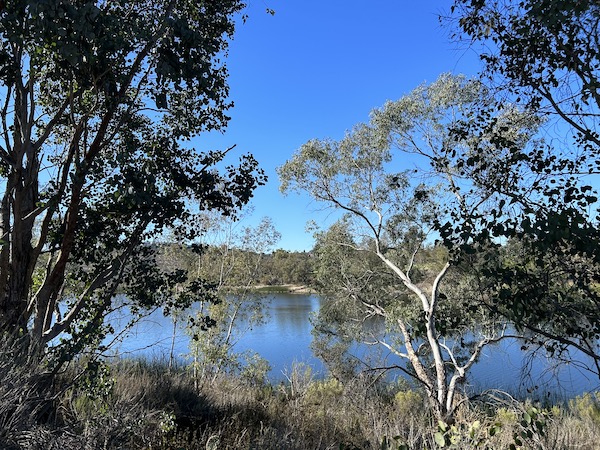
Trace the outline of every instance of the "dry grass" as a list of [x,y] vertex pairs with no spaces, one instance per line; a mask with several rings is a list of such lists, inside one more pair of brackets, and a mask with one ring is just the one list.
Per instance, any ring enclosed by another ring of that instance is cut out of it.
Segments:
[[[165,365],[136,361],[123,361],[111,366],[103,386],[69,385],[71,372],[63,375],[66,388],[52,403],[53,414],[39,415],[34,422],[18,415],[7,421],[10,402],[7,386],[0,387],[0,411],[4,411],[2,448],[27,449],[203,449],[287,449],[291,450],[330,449],[436,449],[435,433],[440,431],[428,412],[423,394],[406,386],[381,384],[368,377],[358,377],[343,385],[335,380],[314,380],[305,366],[297,366],[288,376],[290,382],[275,386],[246,384],[241,379],[224,376],[215,380],[198,383],[183,369],[169,372]],[[600,448],[600,404],[598,396],[587,396],[550,409],[536,409],[539,413],[529,425],[524,419],[534,405],[508,399],[463,404],[453,427],[445,430],[446,448],[467,449],[475,448],[504,449],[514,442],[514,436],[524,435],[522,448],[595,450]],[[33,382],[22,374],[11,383],[14,394],[17,385]],[[540,429],[535,428],[536,421],[544,423]]]

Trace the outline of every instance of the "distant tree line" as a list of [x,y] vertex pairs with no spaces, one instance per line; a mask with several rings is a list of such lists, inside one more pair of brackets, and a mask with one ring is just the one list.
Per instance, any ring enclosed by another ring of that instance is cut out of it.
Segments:
[[191,246],[168,244],[163,250],[163,264],[186,270],[195,278],[200,278],[210,283],[227,288],[247,287],[249,270],[257,276],[252,281],[252,286],[302,285],[313,286],[315,282],[315,259],[312,252],[289,251],[282,249],[263,254],[253,251],[236,247],[230,248],[224,244],[216,246],[209,245],[196,252]]

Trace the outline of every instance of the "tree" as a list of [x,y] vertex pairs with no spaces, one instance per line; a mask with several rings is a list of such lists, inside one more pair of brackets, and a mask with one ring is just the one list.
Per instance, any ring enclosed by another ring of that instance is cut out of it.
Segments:
[[[514,96],[515,100],[534,110],[541,110],[547,114],[555,115],[568,124],[575,135],[579,145],[596,158],[600,149],[600,138],[596,129],[597,118],[600,113],[600,95],[598,91],[600,54],[599,37],[600,6],[597,2],[585,0],[529,0],[518,2],[503,0],[484,1],[478,0],[455,0],[451,13],[458,19],[458,28],[454,36],[458,40],[467,40],[474,44],[482,44],[480,57],[484,64],[483,75],[490,81]],[[585,169],[597,171],[599,167],[595,164]]]
[[[269,369],[268,363],[253,352],[240,353],[235,351],[234,347],[241,337],[253,327],[264,323],[268,300],[252,291],[262,273],[265,254],[272,251],[281,236],[274,226],[270,218],[264,217],[255,227],[247,226],[240,229],[239,224],[223,217],[205,215],[203,222],[207,232],[203,243],[208,246],[198,261],[197,276],[215,285],[216,302],[200,302],[199,307],[194,313],[192,324],[188,330],[193,336],[191,351],[194,360],[193,367],[196,380],[214,378],[223,372],[238,373],[248,376],[252,382],[263,381]],[[209,317],[216,322],[209,329],[201,330]]]
[[311,255],[306,252],[292,252],[281,249],[277,249],[271,256],[271,278],[268,284],[285,284],[308,285],[312,284],[312,264]]
[[[497,260],[497,249],[491,240],[474,242],[468,232],[457,237],[458,250],[476,247],[476,252],[455,252],[440,259],[440,252],[431,246],[437,231],[457,214],[476,213],[482,204],[491,205],[495,200],[495,193],[476,189],[472,180],[459,176],[461,168],[455,165],[456,158],[478,145],[487,145],[493,150],[486,136],[467,136],[458,140],[453,132],[453,126],[494,103],[487,90],[477,81],[445,74],[429,86],[421,86],[408,95],[372,112],[370,124],[359,124],[340,141],[313,140],[303,145],[279,171],[282,191],[301,190],[341,212],[342,220],[323,235],[318,248],[320,275],[328,303],[340,305],[329,312],[343,322],[380,316],[393,331],[392,341],[377,335],[372,336],[373,340],[409,362],[409,367],[404,370],[424,387],[436,417],[450,421],[460,402],[456,397],[469,371],[486,345],[506,337],[506,324],[488,306],[491,300],[479,288],[471,267],[476,262]],[[498,127],[504,128],[504,135],[526,141],[537,120],[508,106],[495,113]],[[495,160],[501,155],[490,153],[489,160]]]
[[[132,309],[174,301],[172,287],[186,279],[184,271],[165,273],[156,265],[154,239],[169,229],[182,239],[193,238],[203,231],[192,220],[196,211],[216,210],[231,216],[251,198],[253,189],[265,180],[252,155],[242,156],[238,165],[222,165],[228,150],[199,153],[183,142],[204,131],[221,129],[227,124],[227,70],[222,60],[226,55],[227,43],[234,30],[233,17],[244,5],[237,0],[191,2],[178,0],[93,2],[84,0],[4,1],[0,9],[0,81],[2,85],[0,168],[3,190],[0,202],[0,330],[15,336],[26,336],[33,347],[42,349],[61,335],[70,355],[102,337],[104,320],[116,292],[124,293]],[[203,292],[199,283],[179,295],[179,300],[187,304]]]
[[[505,98],[511,98],[524,108],[543,115],[550,125],[545,133],[552,138],[551,145],[540,143],[532,149],[523,148],[518,142],[503,141],[512,156],[506,171],[517,163],[523,168],[525,177],[538,180],[525,190],[515,183],[500,184],[491,180],[485,181],[488,188],[502,193],[508,199],[499,212],[486,220],[486,226],[498,238],[518,239],[525,250],[521,262],[499,271],[485,271],[498,280],[497,287],[503,298],[499,305],[519,326],[533,330],[552,353],[560,353],[573,346],[593,359],[593,372],[600,376],[600,300],[596,286],[600,279],[600,231],[598,227],[598,198],[593,182],[599,171],[600,142],[597,125],[600,112],[599,77],[600,58],[599,37],[600,4],[592,1],[527,0],[522,2],[456,0],[451,10],[459,25],[455,37],[483,49],[480,56],[484,63],[483,76]],[[478,115],[466,126],[457,127],[458,133],[478,133],[490,124],[489,117]],[[487,149],[474,149],[475,158],[465,162],[477,177],[487,168],[472,164]],[[509,216],[506,210],[519,204],[522,214]]]

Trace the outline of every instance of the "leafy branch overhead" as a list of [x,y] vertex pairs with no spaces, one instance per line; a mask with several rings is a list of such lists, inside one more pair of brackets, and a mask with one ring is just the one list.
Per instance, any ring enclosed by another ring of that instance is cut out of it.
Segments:
[[[103,317],[110,309],[115,292],[125,293],[133,305],[148,307],[170,299],[172,287],[185,281],[186,273],[165,273],[157,266],[152,241],[171,229],[183,239],[193,239],[202,232],[194,218],[195,212],[210,210],[231,216],[251,199],[253,190],[266,179],[252,155],[242,155],[237,164],[224,165],[232,150],[199,152],[183,143],[202,132],[222,129],[227,123],[228,96],[226,58],[228,41],[234,34],[234,17],[244,6],[242,2],[132,1],[9,1],[0,9],[0,81],[2,85],[0,158],[3,188],[0,212],[2,243],[0,250],[0,330],[15,334],[27,334],[34,343],[42,346],[66,331],[82,343],[102,336]],[[181,295],[189,303],[194,295]]]
[[[597,183],[600,143],[597,125],[600,112],[599,37],[600,4],[593,1],[565,0],[529,0],[520,2],[455,0],[450,17],[456,21],[455,39],[466,42],[477,50],[483,63],[483,79],[494,88],[500,99],[510,98],[523,109],[533,111],[544,119],[549,141],[524,150],[518,142],[506,143],[514,158],[507,160],[510,165],[517,158],[528,168],[524,175],[530,180],[528,189],[489,183],[489,188],[502,192],[504,200],[483,223],[489,232],[506,239],[519,239],[521,243],[520,260],[496,275],[499,281],[497,288],[514,321],[523,327],[535,332],[552,352],[560,352],[570,347],[575,347],[592,358],[595,373],[600,374],[600,325],[598,292],[600,252],[598,222],[598,195],[594,187]],[[482,130],[489,121],[484,115],[478,115],[461,131]],[[515,216],[506,214],[517,205],[524,213]],[[477,156],[484,154],[484,149],[477,149]]]

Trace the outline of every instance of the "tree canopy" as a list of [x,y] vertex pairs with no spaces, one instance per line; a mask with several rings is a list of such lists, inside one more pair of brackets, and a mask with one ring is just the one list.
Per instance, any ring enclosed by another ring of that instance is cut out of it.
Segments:
[[[43,346],[63,333],[77,349],[102,335],[103,319],[116,293],[124,293],[132,309],[176,301],[170,288],[186,279],[184,271],[164,272],[157,266],[154,239],[170,230],[183,239],[193,239],[203,230],[194,217],[197,211],[216,210],[231,216],[251,198],[253,189],[265,180],[252,155],[241,156],[238,164],[224,163],[230,149],[199,152],[185,142],[203,131],[222,129],[227,124],[228,92],[225,59],[229,39],[234,35],[234,17],[245,5],[237,0],[191,2],[180,0],[95,2],[82,0],[4,1],[0,9],[1,160],[2,194],[0,202],[0,331],[29,336],[31,342]],[[178,298],[188,303],[203,290],[198,282]]]
[[[546,128],[546,140],[527,150],[516,142],[504,142],[513,158],[505,162],[509,169],[517,159],[525,169],[524,176],[535,181],[526,189],[514,189],[515,185],[488,182],[489,189],[503,192],[507,197],[502,209],[520,204],[523,214],[500,217],[494,213],[486,225],[499,238],[520,238],[524,259],[496,275],[499,281],[497,287],[515,322],[538,333],[552,352],[574,346],[594,359],[596,373],[600,375],[600,325],[598,292],[600,252],[597,182],[600,142],[597,127],[600,110],[599,33],[600,7],[596,1],[527,0],[521,2],[456,0],[452,10],[458,26],[454,37],[476,47],[484,64],[483,77],[495,89],[500,101],[509,100],[543,117],[552,128]],[[460,133],[477,133],[491,123],[485,115],[477,115]],[[487,149],[478,149],[469,167],[484,173],[474,165]]]
[[[585,0],[529,0],[518,2],[503,0],[499,1],[457,0],[452,8],[453,17],[459,22],[454,37],[476,45],[484,65],[483,75],[490,81],[513,95],[513,100],[545,113],[554,115],[567,123],[576,135],[580,146],[597,157],[600,143],[597,126],[600,103],[600,96],[598,92],[600,53],[598,34],[600,15],[600,7],[597,2]],[[586,169],[597,171],[597,163],[595,162]]]
[[[456,394],[485,345],[506,338],[506,321],[493,305],[495,300],[490,290],[480,290],[483,281],[472,268],[479,264],[501,264],[497,249],[490,233],[485,240],[477,235],[492,206],[502,200],[497,192],[486,190],[464,163],[476,148],[488,147],[489,152],[481,164],[488,163],[488,177],[519,180],[518,174],[505,172],[499,161],[506,149],[494,146],[494,135],[527,144],[538,123],[538,119],[508,105],[500,110],[493,109],[493,97],[479,81],[445,74],[430,85],[423,85],[401,98],[372,111],[370,123],[357,125],[340,141],[312,140],[302,146],[279,171],[282,191],[303,190],[343,214],[341,220],[319,236],[317,250],[317,275],[329,304],[322,308],[320,325],[325,334],[342,336],[353,328],[351,336],[364,336],[363,323],[368,317],[381,317],[393,333],[387,336],[371,335],[371,342],[378,343],[409,362],[406,372],[422,385],[438,418],[445,420],[454,415]],[[454,130],[476,113],[486,109],[494,116],[496,126],[479,135],[457,135]],[[433,244],[440,236],[453,245],[451,253]]]

